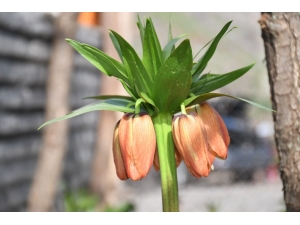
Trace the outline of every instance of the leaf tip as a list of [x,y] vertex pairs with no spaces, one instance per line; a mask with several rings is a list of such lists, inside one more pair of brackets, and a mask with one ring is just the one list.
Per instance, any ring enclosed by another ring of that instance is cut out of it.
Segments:
[[43,124],[39,127],[38,128],[37,130],[40,130],[43,126],[44,128],[45,124]]

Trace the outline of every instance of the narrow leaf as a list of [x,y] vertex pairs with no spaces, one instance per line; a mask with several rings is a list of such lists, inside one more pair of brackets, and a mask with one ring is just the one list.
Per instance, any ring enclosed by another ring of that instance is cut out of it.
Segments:
[[169,28],[168,37],[168,41],[171,41],[173,39],[172,30],[171,23],[169,20]]
[[197,63],[197,65],[192,71],[192,75],[195,76],[199,76],[200,74],[204,69],[204,68],[207,64],[213,55],[216,49],[219,42],[228,29],[232,21],[229,21],[222,29],[219,33],[213,40],[211,44],[205,53],[200,59]]
[[141,43],[143,43],[144,37],[145,29],[142,22],[141,23],[140,17],[141,16],[137,15],[138,20],[137,25],[139,29],[140,33]]
[[131,101],[133,102],[134,100],[133,98],[129,96],[113,95],[103,95],[99,96],[91,96],[83,98],[84,99],[97,99],[101,100],[112,99],[121,99]]
[[224,94],[216,93],[204,93],[206,94],[197,95],[199,96],[194,96],[189,98],[184,101],[185,106],[191,106],[189,105],[199,104],[207,100],[218,97],[227,97],[243,101],[255,106],[259,108],[275,112],[275,111],[259,104],[246,99],[241,98],[228,95]]
[[98,49],[92,46],[75,41],[70,39],[66,39],[75,50],[76,50],[85,58],[97,68],[102,72],[107,75],[116,77],[125,81],[127,81],[127,77],[125,69],[123,65],[119,62],[114,59]]
[[[215,37],[212,39],[201,48],[194,57],[194,61],[195,59],[204,48],[212,42],[215,38]],[[197,65],[197,64],[196,63],[196,65]]]
[[143,43],[143,57],[142,61],[148,73],[151,77],[154,77],[161,65],[161,61],[162,61],[161,57],[161,52],[162,52],[160,44],[158,40],[156,32],[154,27],[150,20],[151,19],[147,19],[146,24]]
[[175,48],[175,43],[181,38],[185,36],[187,36],[187,34],[182,34],[184,35],[181,35],[175,38],[170,40],[164,48],[162,54],[162,62],[166,62],[165,61],[170,55],[174,50]]
[[205,75],[198,81],[192,84],[192,87],[191,92],[196,95],[200,95],[201,94],[210,92],[222,87],[234,81],[242,76],[251,69],[254,65],[255,64],[250,65],[231,72],[221,75],[211,74]]
[[40,126],[38,129],[40,129],[45,126],[53,123],[67,119],[86,113],[99,110],[107,110],[123,112],[134,112],[134,110],[135,109],[127,107],[127,105],[133,102],[126,99],[118,98],[110,98],[112,99],[108,99],[90,104],[80,108],[66,115],[49,121]]
[[135,90],[130,87],[129,86],[127,83],[121,80],[120,81],[121,83],[124,88],[129,95],[132,96],[133,99],[137,100],[139,97],[139,96],[136,92]]
[[208,74],[203,74],[199,79],[198,81],[192,83],[191,90],[196,87],[201,85],[205,85],[208,81],[212,80],[217,77],[222,75],[216,74],[206,73]]
[[123,61],[123,59],[121,51],[120,46],[114,35],[111,33],[109,33],[110,38],[119,56],[122,61]]
[[142,92],[140,92],[140,95],[143,100],[148,103],[156,107],[154,102],[153,102],[151,98],[148,97],[150,96],[146,96],[148,95]]
[[[145,94],[146,93],[140,92],[140,95],[143,100],[149,104],[153,106],[152,108],[146,106],[147,108],[148,113],[152,116],[155,114],[156,114],[160,111],[159,110],[155,105],[155,103],[151,100],[153,99],[148,98],[150,97]],[[153,110],[154,107],[154,111]]]
[[111,31],[118,41],[118,42],[120,46],[124,63],[125,68],[126,68],[128,79],[128,83],[131,88],[135,88],[135,84],[139,89],[139,90],[144,92],[147,93],[151,93],[152,89],[151,91],[152,80],[148,73],[147,72],[143,64],[135,51],[131,45],[117,33],[115,31]]
[[[206,64],[204,65],[203,66],[203,67],[197,71],[193,76],[192,74],[192,81],[195,82],[198,80],[201,74],[204,70],[206,68],[207,64]],[[193,66],[193,69],[197,67],[198,65],[197,64]]]
[[[172,30],[170,19],[169,17],[169,30],[168,37],[168,41],[171,41],[173,39]],[[171,54],[175,49],[175,45],[174,45],[171,50]],[[171,18],[171,13],[170,16]],[[163,62],[165,61],[164,59]]]

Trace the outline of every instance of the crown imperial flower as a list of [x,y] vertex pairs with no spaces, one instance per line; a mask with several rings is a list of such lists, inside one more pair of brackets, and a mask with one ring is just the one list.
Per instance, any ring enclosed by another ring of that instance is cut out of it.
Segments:
[[[144,113],[135,114],[131,113],[126,113],[117,125],[117,128],[115,129],[113,151],[117,174],[120,179],[126,179],[126,175],[133,180],[139,180],[145,177],[148,173],[153,163],[156,145],[155,131],[153,125],[151,118],[148,114]],[[125,172],[121,172],[122,168]],[[123,165],[121,159],[123,159]]]
[[[267,108],[251,101],[229,95],[211,92],[236,80],[252,68],[254,64],[229,72],[222,74],[205,73],[206,68],[215,52],[218,45],[223,36],[232,30],[230,27],[232,20],[225,24],[218,34],[194,56],[189,39],[184,40],[176,46],[177,42],[186,35],[181,35],[173,38],[170,24],[167,44],[163,48],[159,40],[151,18],[146,19],[145,23],[138,18],[137,26],[140,32],[143,52],[141,58],[133,47],[117,32],[110,30],[110,38],[120,57],[121,61],[116,60],[97,48],[74,40],[67,39],[71,46],[104,74],[117,78],[130,96],[112,95],[92,96],[87,98],[99,99],[96,103],[89,104],[63,116],[56,118],[44,123],[40,128],[49,124],[74,117],[85,113],[100,110],[106,110],[117,111],[125,113],[121,120],[116,124],[113,139],[113,152],[117,175],[122,180],[131,179],[135,181],[145,177],[153,164],[156,170],[160,170],[161,175],[163,207],[164,211],[179,211],[176,167],[183,160],[194,177],[209,176],[215,156],[226,160],[230,141],[226,126],[218,113],[205,101],[218,97],[228,97],[244,101],[263,109]],[[199,60],[195,60],[200,52],[206,48]],[[179,116],[172,117],[181,111],[183,113]]]
[[192,175],[198,178],[203,176],[207,177],[210,172],[212,163],[215,157],[208,152],[207,136],[201,118],[195,114],[185,115],[187,114],[183,114],[178,117],[174,119],[172,129],[173,138],[176,146],[182,157],[187,167]]
[[117,177],[118,175],[119,179],[124,180],[128,179],[128,175],[127,175],[125,167],[124,162],[123,156],[120,148],[119,139],[119,126],[120,120],[119,120],[116,125],[114,131],[112,147],[113,149],[113,154],[114,162],[116,169]]
[[191,112],[195,113],[200,117],[202,122],[199,124],[203,123],[203,127],[207,136],[207,141],[210,148],[209,148],[211,153],[215,156],[222,159],[226,159],[227,157],[228,152],[228,148],[230,141],[230,139],[227,128],[223,120],[220,115],[216,112],[214,108],[209,105],[209,103],[205,102],[204,103],[195,105],[187,108],[187,112]]

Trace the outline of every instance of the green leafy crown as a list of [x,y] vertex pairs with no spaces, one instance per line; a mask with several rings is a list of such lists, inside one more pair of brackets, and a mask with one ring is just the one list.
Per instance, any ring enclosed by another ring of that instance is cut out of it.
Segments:
[[[176,113],[180,111],[180,104],[187,106],[203,102],[212,98],[224,96],[233,98],[245,101],[260,108],[271,110],[263,106],[248,100],[223,94],[211,92],[228,84],[239,78],[254,66],[254,64],[223,74],[203,73],[214,53],[222,37],[233,29],[229,29],[232,21],[227,22],[219,33],[210,41],[193,57],[189,39],[184,39],[176,48],[174,44],[187,35],[181,35],[177,37],[173,38],[170,24],[169,26],[168,43],[162,48],[158,38],[151,18],[146,19],[145,23],[142,23],[138,15],[138,20],[137,25],[139,29],[143,52],[141,59],[132,46],[121,36],[116,32],[110,29],[110,37],[119,55],[121,62],[111,57],[102,51],[92,46],[69,39],[66,39],[70,44],[77,51],[104,74],[116,77],[122,84],[130,96],[121,96],[117,95],[109,96],[94,96],[86,98],[98,99],[99,101],[85,106],[66,115],[49,121],[43,124],[40,128],[46,125],[96,110],[108,110],[124,112],[133,112],[144,111],[154,116],[158,113]],[[197,61],[195,59],[206,47],[207,49]]]

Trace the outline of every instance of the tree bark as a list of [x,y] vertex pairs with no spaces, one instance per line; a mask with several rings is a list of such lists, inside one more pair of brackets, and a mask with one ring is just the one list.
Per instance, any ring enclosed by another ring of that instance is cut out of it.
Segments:
[[280,162],[279,167],[281,177],[283,184],[284,197],[287,211],[300,211],[300,13],[284,13],[279,12],[275,13],[262,13],[260,21],[262,32],[262,37],[264,41],[267,65],[273,105],[273,109],[277,111],[273,115],[275,130],[275,139]]
[[[69,121],[65,120],[43,128],[43,141],[36,171],[31,189],[29,194],[28,203],[28,211],[51,211],[55,196],[58,182],[60,177],[63,161],[64,154],[67,148],[68,122]],[[73,62],[73,50],[69,44],[65,41],[65,38],[73,38],[76,30],[76,21],[77,13],[61,13],[56,20],[55,25],[56,28],[53,48],[50,60],[47,87],[46,120],[48,120],[67,114],[69,111],[68,101],[70,84],[70,77],[72,72]]]

